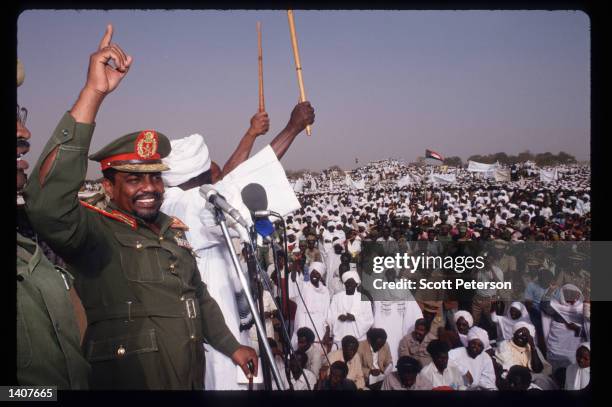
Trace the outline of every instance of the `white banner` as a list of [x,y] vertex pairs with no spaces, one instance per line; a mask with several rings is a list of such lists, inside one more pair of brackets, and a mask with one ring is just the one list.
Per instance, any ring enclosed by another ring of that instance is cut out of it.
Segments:
[[548,170],[540,169],[540,181],[543,182],[550,182],[558,180],[559,178],[557,169],[555,168],[556,169]]
[[429,175],[427,183],[440,184],[446,184],[455,183],[456,181],[456,175],[454,174],[437,174],[433,173]]
[[499,167],[499,163],[492,164],[488,164],[480,163],[473,161],[469,160],[471,161],[468,161],[468,166],[467,171],[474,172],[490,172],[494,170]]
[[508,182],[511,180],[510,169],[506,169],[499,168],[495,169],[494,177],[497,182]]

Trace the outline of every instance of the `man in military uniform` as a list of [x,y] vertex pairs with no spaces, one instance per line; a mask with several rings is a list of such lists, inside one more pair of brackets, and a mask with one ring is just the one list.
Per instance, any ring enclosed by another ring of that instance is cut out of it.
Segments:
[[[56,386],[61,390],[71,389],[80,390],[88,388],[89,365],[81,353],[81,340],[75,312],[82,307],[72,285],[72,277],[62,269],[55,267],[43,253],[41,247],[17,231],[17,266],[16,270],[17,286],[17,381],[19,385],[35,385]],[[18,107],[17,128],[17,190],[21,191],[26,181],[25,171],[29,165],[21,157],[29,151],[30,132],[25,125],[26,109]],[[23,66],[17,61],[17,86],[20,86],[24,78]]]
[[[78,201],[78,191],[84,180],[87,167],[87,155],[97,112],[104,98],[116,88],[128,71],[133,60],[118,45],[111,43],[113,28],[109,25],[97,51],[91,55],[86,84],[72,109],[64,115],[44,150],[25,191],[26,209],[33,225],[77,274],[76,285],[85,306],[89,323],[84,343],[85,353],[92,367],[91,387],[95,389],[201,389],[203,385],[204,353],[202,343],[206,341],[240,365],[247,377],[257,372],[257,356],[252,348],[240,346],[228,329],[217,304],[210,296],[200,277],[181,222],[159,211],[164,191],[161,172],[167,168],[160,160],[170,153],[170,143],[166,136],[154,130],[131,133],[116,140],[89,158],[100,162],[104,177],[103,185],[111,201],[105,211]],[[117,68],[108,64],[112,60]]]

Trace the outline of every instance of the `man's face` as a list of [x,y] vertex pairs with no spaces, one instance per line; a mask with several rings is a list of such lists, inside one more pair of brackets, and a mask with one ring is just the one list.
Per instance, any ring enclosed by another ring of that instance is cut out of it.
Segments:
[[307,241],[307,247],[310,249],[314,249],[316,241],[314,240],[316,239],[312,239],[310,237]]
[[300,377],[301,373],[301,369],[303,360],[302,359],[302,355],[299,353],[295,353],[291,359],[289,361],[289,367],[291,372],[293,376],[296,380]]
[[298,336],[298,340],[297,345],[298,343],[298,349],[301,350],[305,351],[309,349],[310,345],[310,344],[305,336]]
[[312,270],[310,273],[310,281],[314,286],[318,287],[318,285],[321,279],[321,274],[316,270]]
[[118,172],[115,175],[114,183],[107,179],[103,179],[103,185],[110,198],[121,210],[135,215],[148,222],[154,221],[158,214],[163,201],[164,186],[160,172],[148,173],[140,173]]
[[446,369],[448,361],[448,352],[442,352],[431,358],[434,364],[439,371],[442,371]]
[[377,352],[385,345],[386,341],[385,339],[381,338],[376,338],[371,345],[374,352]]
[[333,245],[335,254],[339,255],[342,254],[343,250],[343,249],[342,245],[338,244]]
[[20,158],[24,155],[29,151],[30,145],[28,141],[31,136],[31,134],[27,127],[18,120],[17,121],[17,130],[16,128],[17,142],[16,154],[17,164],[17,178],[16,178],[18,191],[22,189],[26,182],[27,178],[25,171],[29,167],[28,162]]
[[357,285],[357,284],[354,279],[350,278],[344,283],[345,289],[347,295],[353,295],[355,292]]
[[330,382],[332,387],[337,387],[342,382],[344,378],[343,371],[340,369],[333,368],[330,372]]
[[458,332],[462,334],[467,335],[467,334],[469,330],[469,325],[467,321],[462,317],[461,317],[457,320],[456,324]]
[[388,239],[390,237],[391,233],[390,229],[388,228],[384,228],[382,232],[383,237],[386,239]]
[[414,330],[413,333],[414,338],[419,342],[423,342],[422,341],[427,333],[427,329],[425,325],[421,324],[417,325],[416,325]]
[[509,312],[512,319],[515,320],[519,319],[521,316],[521,311],[513,307],[511,307]]
[[472,358],[476,358],[477,356],[481,354],[484,349],[484,346],[482,342],[478,339],[473,339],[468,342],[467,351],[468,355]]
[[525,347],[527,346],[530,334],[527,328],[523,327],[516,331],[513,336],[513,341],[517,346],[521,347]]
[[336,229],[335,230],[335,225],[333,224],[328,224],[327,230],[331,233],[333,233]]
[[580,347],[577,351],[576,356],[576,360],[579,367],[582,368],[590,367],[590,352],[587,348],[583,347]]
[[399,374],[400,378],[400,380],[403,386],[409,388],[413,386],[415,384],[417,376],[417,373],[411,372],[405,372],[401,374]]
[[357,352],[357,345],[354,343],[349,343],[348,345],[342,348],[343,355],[344,357],[344,361],[348,363],[356,354]]

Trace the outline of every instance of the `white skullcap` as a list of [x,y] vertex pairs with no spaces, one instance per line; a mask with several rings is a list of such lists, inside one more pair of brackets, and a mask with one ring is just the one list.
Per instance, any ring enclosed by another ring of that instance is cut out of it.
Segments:
[[513,327],[513,334],[518,330],[522,328],[527,328],[531,336],[535,338],[535,327],[531,324],[527,322],[523,321],[522,321],[515,323]]
[[454,316],[454,320],[455,324],[457,322],[459,318],[463,317],[471,328],[473,325],[473,318],[471,314],[467,311],[462,310],[460,311],[455,312]]
[[202,135],[198,134],[194,134],[180,139],[170,140],[171,146],[171,153],[161,161],[171,169],[162,173],[163,182],[168,186],[177,186],[200,174],[209,170],[211,163],[209,152]]
[[483,343],[485,351],[491,348],[490,343],[489,336],[487,331],[477,326],[473,326],[468,332],[467,336],[468,342],[474,339],[478,339]]
[[358,284],[362,283],[361,282],[361,281],[357,272],[358,271],[351,270],[344,272],[342,275],[342,282],[345,283],[350,279],[352,279]]

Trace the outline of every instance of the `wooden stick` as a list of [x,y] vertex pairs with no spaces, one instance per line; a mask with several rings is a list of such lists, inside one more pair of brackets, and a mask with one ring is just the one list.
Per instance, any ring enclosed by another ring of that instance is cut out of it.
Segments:
[[[301,65],[300,60],[294,21],[293,12],[292,10],[287,10],[289,24],[292,44],[297,75],[299,88],[300,92],[300,102],[306,101],[306,96],[303,82],[302,73],[302,69]],[[306,130],[307,135],[310,136],[311,134],[311,129],[310,125],[307,125]]]
[[258,68],[259,90],[259,112],[264,112],[265,110],[263,77],[263,70],[262,47],[261,26],[261,22],[257,22],[258,42]]

